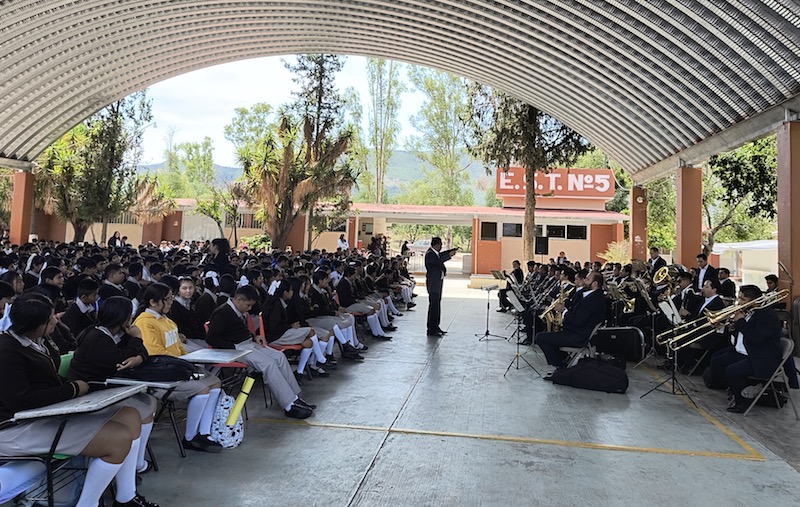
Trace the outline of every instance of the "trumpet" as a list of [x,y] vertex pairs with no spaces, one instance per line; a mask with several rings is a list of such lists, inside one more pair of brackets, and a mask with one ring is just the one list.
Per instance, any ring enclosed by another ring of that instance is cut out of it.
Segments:
[[673,337],[663,343],[659,342],[662,345],[666,344],[670,350],[675,351],[685,348],[716,332],[717,328],[726,324],[735,314],[742,312],[749,314],[757,310],[767,308],[787,298],[790,291],[785,290],[767,293],[746,303],[739,305],[735,305],[716,311],[706,310],[704,313],[705,322],[692,329],[681,334]]

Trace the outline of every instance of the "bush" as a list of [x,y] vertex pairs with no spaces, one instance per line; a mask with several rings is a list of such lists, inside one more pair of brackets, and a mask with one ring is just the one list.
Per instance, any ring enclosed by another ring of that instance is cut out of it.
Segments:
[[271,238],[266,233],[261,235],[241,237],[241,243],[246,244],[249,249],[254,252],[269,252],[271,249]]

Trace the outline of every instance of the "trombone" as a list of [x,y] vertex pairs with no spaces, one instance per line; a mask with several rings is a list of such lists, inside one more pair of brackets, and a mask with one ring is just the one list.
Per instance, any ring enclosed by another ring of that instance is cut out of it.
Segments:
[[780,291],[766,293],[760,297],[740,305],[735,305],[716,311],[706,310],[704,313],[706,321],[698,326],[659,344],[668,346],[670,350],[675,351],[679,350],[691,345],[716,332],[716,328],[720,325],[725,323],[737,313],[742,312],[749,313],[772,306],[788,297],[789,291],[784,289]]

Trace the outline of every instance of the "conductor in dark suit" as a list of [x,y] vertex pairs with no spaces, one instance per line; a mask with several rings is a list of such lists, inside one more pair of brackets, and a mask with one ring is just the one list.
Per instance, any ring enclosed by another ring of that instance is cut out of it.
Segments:
[[438,337],[446,333],[440,328],[441,308],[441,302],[443,286],[443,281],[446,274],[445,262],[451,258],[455,253],[457,249],[453,249],[442,251],[442,240],[438,237],[432,237],[431,244],[425,255],[426,279],[426,284],[429,297],[429,303],[427,325],[427,335]]
[[[605,319],[606,303],[602,288],[604,281],[603,274],[596,272],[590,272],[584,280],[584,287],[564,316],[563,321],[563,327],[562,331],[540,333],[535,341],[542,350],[549,364],[561,368],[566,366],[565,362],[566,354],[560,351],[559,347],[579,347],[587,343],[594,328]],[[563,305],[557,305],[555,311],[564,311]],[[545,380],[550,380],[550,376],[546,376]]]
[[[775,311],[771,308],[764,308],[746,314],[740,311],[733,315],[732,345],[717,352],[712,356],[710,366],[713,379],[722,380],[715,387],[729,386],[735,401],[727,410],[740,413],[748,407],[749,401],[742,396],[742,391],[748,384],[748,377],[768,379],[777,368],[782,358],[780,345],[781,323]],[[753,285],[745,285],[741,287],[737,304],[743,305],[761,296],[761,290]]]

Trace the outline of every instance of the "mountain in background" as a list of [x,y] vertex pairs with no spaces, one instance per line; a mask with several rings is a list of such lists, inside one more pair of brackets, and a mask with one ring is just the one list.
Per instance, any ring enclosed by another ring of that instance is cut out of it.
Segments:
[[[394,152],[389,162],[385,184],[386,190],[389,197],[394,196],[401,192],[401,184],[419,180],[423,174],[423,170],[434,170],[433,166],[419,159],[413,152],[399,150]],[[461,166],[467,168],[473,190],[476,205],[483,205],[484,201],[485,189],[494,181],[494,177],[487,175],[484,168],[480,163],[470,160],[469,156],[465,154],[460,161]],[[214,164],[215,184],[220,185],[234,181],[242,175],[242,168],[223,166]],[[164,163],[158,163],[139,166],[139,173],[157,173],[162,167]]]

